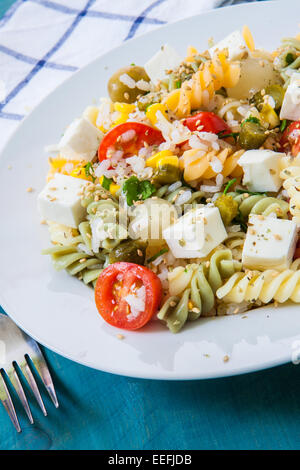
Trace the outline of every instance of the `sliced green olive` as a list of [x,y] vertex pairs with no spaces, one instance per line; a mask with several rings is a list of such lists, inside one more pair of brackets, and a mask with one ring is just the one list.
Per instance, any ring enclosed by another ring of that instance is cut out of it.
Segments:
[[122,102],[131,103],[135,102],[138,96],[143,95],[149,92],[149,90],[144,90],[140,88],[136,85],[132,87],[131,84],[125,82],[131,82],[131,79],[136,83],[142,80],[145,82],[149,83],[150,79],[147,74],[144,68],[139,66],[134,65],[121,68],[110,77],[108,84],[108,92],[110,97],[113,102]]
[[145,261],[147,243],[139,241],[128,241],[122,243],[109,253],[108,260],[109,264],[112,264],[116,262],[131,262],[137,264],[143,265]]
[[181,180],[181,170],[177,167],[173,165],[167,164],[163,164],[159,166],[158,167],[153,176],[152,180],[153,184],[163,185],[164,184],[170,184]]
[[263,96],[261,91],[260,91],[255,94],[252,100],[252,101],[259,110],[263,106],[264,100],[264,96],[269,95],[267,96],[271,96],[274,100],[275,104],[275,110],[279,110],[281,108],[285,93],[285,90],[281,86],[277,84],[267,86],[264,90],[265,92]]
[[248,150],[253,149],[259,148],[265,141],[267,136],[263,127],[259,124],[255,122],[243,122],[240,133],[238,139],[238,141],[241,147]]
[[233,199],[232,196],[223,194],[222,195],[218,197],[214,203],[217,208],[219,209],[223,222],[225,226],[229,225],[232,220],[237,216],[238,212],[238,202]]

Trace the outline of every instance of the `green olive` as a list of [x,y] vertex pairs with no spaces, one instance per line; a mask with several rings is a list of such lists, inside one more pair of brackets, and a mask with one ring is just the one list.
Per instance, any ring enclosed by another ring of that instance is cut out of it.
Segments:
[[260,147],[265,141],[267,136],[263,127],[259,123],[253,122],[243,122],[240,133],[238,139],[238,141],[241,147],[248,150],[252,149],[256,149]]
[[260,110],[264,102],[264,96],[269,95],[267,96],[271,96],[274,100],[275,104],[275,110],[279,110],[281,108],[284,97],[285,91],[281,86],[277,84],[267,86],[264,90],[265,92],[263,96],[261,91],[256,93],[251,101],[255,104],[256,107]]
[[167,164],[163,164],[159,166],[158,167],[153,176],[152,180],[153,184],[163,185],[166,184],[170,184],[181,180],[181,170],[177,167],[173,165]]
[[139,241],[126,241],[117,246],[115,249],[110,252],[108,256],[108,261],[110,265],[116,262],[131,262],[137,264],[143,265],[145,261],[147,243]]
[[237,216],[238,212],[238,202],[233,199],[232,196],[223,194],[217,198],[214,204],[219,209],[223,222],[225,226],[229,225],[232,220]]
[[[133,65],[121,68],[110,77],[108,84],[108,92],[110,97],[113,102],[117,102],[134,103],[138,96],[148,93],[148,90],[143,90],[135,86],[132,88],[127,85],[122,81],[126,82],[126,75],[127,75],[136,82],[142,80],[149,83],[150,79],[147,74],[143,67]],[[121,77],[125,75],[124,80]]]

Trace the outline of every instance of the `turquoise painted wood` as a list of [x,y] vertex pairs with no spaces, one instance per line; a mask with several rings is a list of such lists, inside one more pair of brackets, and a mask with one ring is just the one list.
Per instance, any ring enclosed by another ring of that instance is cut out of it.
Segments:
[[[181,382],[169,382],[132,379],[99,372],[76,364],[48,350],[44,349],[56,386],[61,407],[56,411],[47,396],[43,394],[50,415],[45,419],[31,398],[31,402],[36,425],[30,427],[21,408],[17,406],[23,432],[19,436],[14,430],[2,406],[0,404],[0,450],[47,449],[92,449],[227,449],[300,449],[300,366],[288,365],[252,374],[230,378],[207,381]],[[0,17],[11,4],[14,0],[0,0]]]
[[0,0],[0,19],[7,10],[15,1],[16,0]]

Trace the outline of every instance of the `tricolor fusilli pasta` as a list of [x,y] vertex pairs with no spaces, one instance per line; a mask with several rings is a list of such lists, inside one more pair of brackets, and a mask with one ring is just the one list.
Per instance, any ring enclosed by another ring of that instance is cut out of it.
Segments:
[[192,264],[185,267],[178,267],[171,271],[168,276],[170,297],[164,303],[158,314],[158,318],[165,321],[169,329],[174,333],[179,331],[188,320],[195,320],[201,315],[207,314],[214,308],[214,295],[216,291],[222,284],[222,279],[228,277],[241,268],[241,264],[233,260],[230,250],[220,250],[213,254],[209,262],[198,264]]

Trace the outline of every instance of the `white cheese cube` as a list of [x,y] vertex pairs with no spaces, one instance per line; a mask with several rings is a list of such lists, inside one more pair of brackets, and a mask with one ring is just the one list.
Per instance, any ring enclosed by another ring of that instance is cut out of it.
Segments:
[[167,44],[165,44],[144,66],[146,72],[153,83],[157,83],[159,80],[163,80],[166,76],[166,70],[170,70],[178,67],[183,60],[177,52],[177,51]]
[[290,83],[286,91],[282,105],[280,115],[280,119],[286,119],[296,121],[300,119],[300,73],[293,73],[290,80]]
[[286,155],[283,153],[275,152],[271,150],[247,150],[242,156],[237,163],[243,168],[244,173],[243,184],[247,187],[249,191],[258,192],[266,192],[264,191],[276,192],[280,189],[282,182],[279,175],[280,173],[280,159]]
[[272,217],[265,217],[257,215],[250,215],[249,220],[249,225],[243,249],[242,260],[244,267],[251,269],[263,270],[268,269],[283,270],[289,268],[292,260],[297,240],[297,227],[296,223],[290,220],[279,219]]
[[81,198],[80,193],[90,182],[77,178],[71,176],[56,174],[54,178],[49,181],[38,197],[38,205],[40,213],[44,219],[59,223],[73,228],[77,228],[79,224],[84,218],[87,210],[81,205]]
[[62,157],[71,160],[80,160],[91,161],[94,157],[98,149],[100,143],[103,137],[103,133],[86,118],[80,118],[74,120],[67,128],[58,145]]
[[209,52],[212,57],[217,50],[221,51],[227,48],[228,52],[228,56],[229,60],[236,60],[241,59],[248,50],[242,35],[240,31],[236,30],[215,45],[209,49]]
[[206,256],[215,248],[227,238],[227,234],[220,215],[219,209],[215,207],[199,206],[194,208],[178,219],[176,223],[163,231],[163,236],[173,254],[177,258],[193,258],[197,257],[201,258]]

